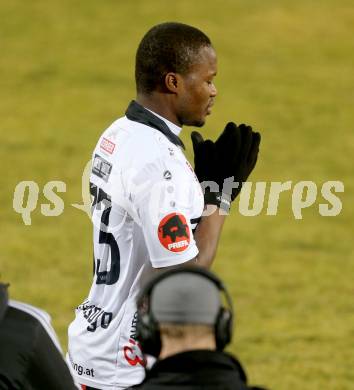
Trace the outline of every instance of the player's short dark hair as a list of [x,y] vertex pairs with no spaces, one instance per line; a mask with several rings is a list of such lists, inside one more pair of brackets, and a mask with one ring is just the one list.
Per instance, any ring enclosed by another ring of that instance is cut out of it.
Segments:
[[135,77],[137,91],[148,94],[155,90],[157,86],[163,85],[165,75],[169,72],[174,72],[182,74],[186,74],[191,66],[195,62],[200,49],[205,46],[211,46],[211,41],[203,32],[196,28],[185,24],[173,22],[169,22],[156,25],[149,30],[145,35],[139,45],[136,55]]

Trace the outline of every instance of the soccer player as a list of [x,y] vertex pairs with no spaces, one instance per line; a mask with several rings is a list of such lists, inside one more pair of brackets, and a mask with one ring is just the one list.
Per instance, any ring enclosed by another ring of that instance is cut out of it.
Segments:
[[[164,23],[154,27],[145,34],[137,49],[135,70],[137,97],[129,105],[124,116],[113,123],[100,137],[93,153],[90,189],[93,200],[92,209],[94,251],[94,274],[91,289],[87,298],[76,310],[76,317],[69,327],[68,359],[74,368],[77,380],[89,389],[123,389],[142,381],[146,363],[136,338],[136,298],[145,280],[156,270],[187,264],[196,264],[208,268],[214,259],[220,234],[230,203],[239,193],[241,185],[229,185],[228,190],[222,191],[223,180],[231,177],[240,183],[246,180],[256,163],[260,136],[248,126],[229,123],[216,142],[206,140],[197,132],[191,133],[195,155],[195,172],[186,159],[183,150],[184,146],[179,136],[183,125],[202,127],[218,93],[213,80],[217,72],[217,57],[209,38],[198,29],[181,23]],[[200,181],[213,181],[204,196]],[[202,216],[205,205],[212,205],[216,211]]]

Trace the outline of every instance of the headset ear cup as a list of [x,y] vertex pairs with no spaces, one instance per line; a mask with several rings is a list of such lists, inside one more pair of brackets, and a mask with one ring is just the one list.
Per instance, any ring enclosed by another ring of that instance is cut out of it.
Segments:
[[154,321],[148,313],[140,314],[138,309],[138,317],[137,326],[136,330],[137,338],[141,346],[143,353],[146,354],[151,355],[157,358],[161,351],[161,341],[160,332],[158,324]]
[[220,308],[215,324],[215,338],[216,346],[217,350],[221,351],[225,348],[227,344],[229,344],[232,338],[232,315],[229,309],[224,308]]

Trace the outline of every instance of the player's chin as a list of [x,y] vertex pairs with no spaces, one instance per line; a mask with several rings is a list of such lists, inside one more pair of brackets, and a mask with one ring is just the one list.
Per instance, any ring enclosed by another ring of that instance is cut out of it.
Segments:
[[194,122],[195,123],[191,126],[198,127],[203,127],[205,123],[205,119],[202,119],[204,120],[201,120]]
[[199,127],[205,126],[204,125],[206,121],[206,114],[205,116],[201,116],[198,118],[194,118],[192,122],[191,120],[190,126]]
[[205,112],[206,113],[201,113],[198,115],[193,115],[185,116],[183,119],[182,124],[188,126],[201,127],[205,124],[206,120],[206,117],[207,113]]

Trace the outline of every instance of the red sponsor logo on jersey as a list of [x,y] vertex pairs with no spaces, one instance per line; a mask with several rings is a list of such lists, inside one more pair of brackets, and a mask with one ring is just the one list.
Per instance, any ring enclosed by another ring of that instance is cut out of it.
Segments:
[[160,221],[158,229],[158,235],[160,243],[168,250],[174,252],[180,252],[185,250],[189,246],[190,240],[190,234],[189,227],[184,216],[179,213],[171,213],[166,216]]
[[111,141],[103,137],[102,142],[101,140],[100,148],[109,153],[110,154],[112,154],[114,151],[116,145]]
[[129,345],[124,346],[123,350],[124,354],[124,356],[129,365],[134,366],[138,365],[139,364],[144,367],[146,366],[146,359],[143,354],[141,348],[140,343],[139,343],[132,339],[129,339]]

